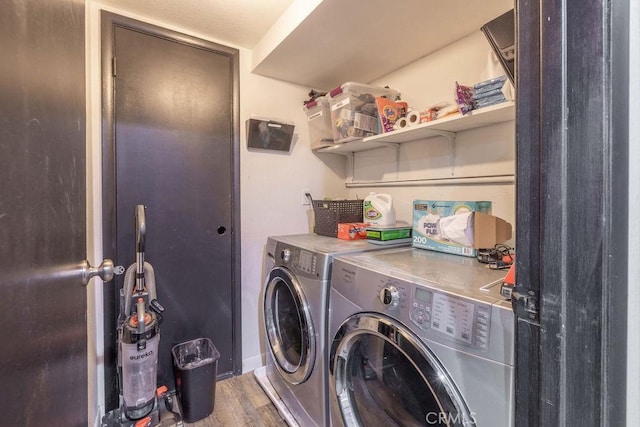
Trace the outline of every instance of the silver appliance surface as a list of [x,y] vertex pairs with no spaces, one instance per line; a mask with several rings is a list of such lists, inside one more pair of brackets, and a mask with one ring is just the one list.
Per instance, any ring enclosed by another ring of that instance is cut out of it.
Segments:
[[[336,426],[364,420],[368,413],[384,413],[389,411],[355,396],[359,387],[372,390],[376,378],[391,375],[376,392],[389,396],[406,395],[397,405],[405,405],[413,400],[419,402],[413,409],[426,405],[419,395],[433,392],[436,400],[458,402],[455,407],[477,426],[510,426],[513,422],[514,317],[509,303],[500,296],[499,289],[507,270],[493,270],[471,258],[412,248],[401,248],[380,252],[340,255],[334,259],[330,289],[329,350],[329,394],[331,423]],[[429,378],[425,366],[432,366],[436,376],[451,386],[439,388],[416,386],[411,390],[391,390],[393,384],[407,384],[412,378]],[[386,360],[382,368],[364,369],[362,374],[355,374],[362,363],[375,366],[376,356],[385,355],[380,361]],[[404,354],[409,360],[393,363],[389,359],[397,348],[396,354]],[[422,371],[409,375],[407,366],[421,367]],[[394,381],[391,373],[405,372],[403,379]],[[431,356],[435,361],[425,362]],[[360,357],[362,361],[349,361]],[[454,390],[446,394],[441,390]]]
[[[271,236],[269,239],[291,246],[300,248],[320,254],[329,255],[352,253],[384,249],[370,243],[365,239],[349,240],[345,240],[313,234],[300,234],[296,235]],[[405,246],[406,248],[407,244],[402,244],[398,246]]]
[[264,311],[266,334],[266,377],[298,424],[306,426],[316,425],[324,426],[329,424],[329,414],[327,388],[328,384],[327,364],[328,360],[327,335],[328,331],[328,302],[332,264],[335,256],[368,251],[382,251],[390,248],[371,244],[364,240],[348,241],[311,234],[270,236],[266,244]]
[[480,263],[474,258],[460,256],[420,249],[405,247],[382,252],[366,253],[350,255],[341,255],[339,259],[366,269],[373,270],[386,276],[402,279],[426,286],[436,287],[440,290],[488,302],[493,302],[502,298],[499,293],[500,285],[508,270],[495,270],[488,268],[487,264]]

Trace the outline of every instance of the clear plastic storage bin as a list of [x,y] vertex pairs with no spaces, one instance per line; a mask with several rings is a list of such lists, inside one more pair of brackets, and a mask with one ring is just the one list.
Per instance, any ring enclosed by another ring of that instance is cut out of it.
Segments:
[[335,143],[342,143],[378,134],[382,131],[375,97],[385,97],[394,101],[399,94],[397,90],[357,83],[348,82],[329,92],[333,138]]
[[331,116],[329,100],[328,96],[321,96],[304,105],[303,108],[307,116],[309,131],[311,149],[317,149],[329,146],[334,143],[331,121]]

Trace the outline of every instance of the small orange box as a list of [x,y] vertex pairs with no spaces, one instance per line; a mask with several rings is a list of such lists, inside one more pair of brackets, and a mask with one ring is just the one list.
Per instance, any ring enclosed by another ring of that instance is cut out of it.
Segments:
[[366,227],[369,226],[369,223],[339,223],[338,226],[337,238],[345,240],[349,240],[366,239],[367,235]]

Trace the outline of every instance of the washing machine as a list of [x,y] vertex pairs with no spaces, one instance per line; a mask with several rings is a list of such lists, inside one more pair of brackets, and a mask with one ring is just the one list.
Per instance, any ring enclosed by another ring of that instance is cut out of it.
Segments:
[[336,257],[333,265],[330,295],[330,327],[329,384],[330,422],[335,426],[412,426],[427,425],[501,427],[513,425],[514,363],[514,316],[509,302],[503,300],[498,291],[506,270],[493,270],[471,258],[419,249],[407,248],[376,253],[357,254]]
[[329,426],[327,386],[328,382],[327,364],[328,358],[327,336],[328,328],[328,301],[333,257],[340,254],[388,250],[388,247],[375,245],[363,240],[348,241],[311,234],[269,237],[267,242],[266,277],[264,286],[263,307],[267,351],[265,375],[286,408],[300,426]]

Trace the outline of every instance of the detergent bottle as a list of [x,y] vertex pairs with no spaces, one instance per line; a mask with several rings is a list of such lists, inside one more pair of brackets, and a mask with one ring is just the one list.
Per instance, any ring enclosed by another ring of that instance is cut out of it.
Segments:
[[372,192],[364,199],[363,208],[363,220],[371,225],[384,226],[395,225],[396,221],[395,215],[395,211],[393,207],[392,197],[388,194],[377,194]]

